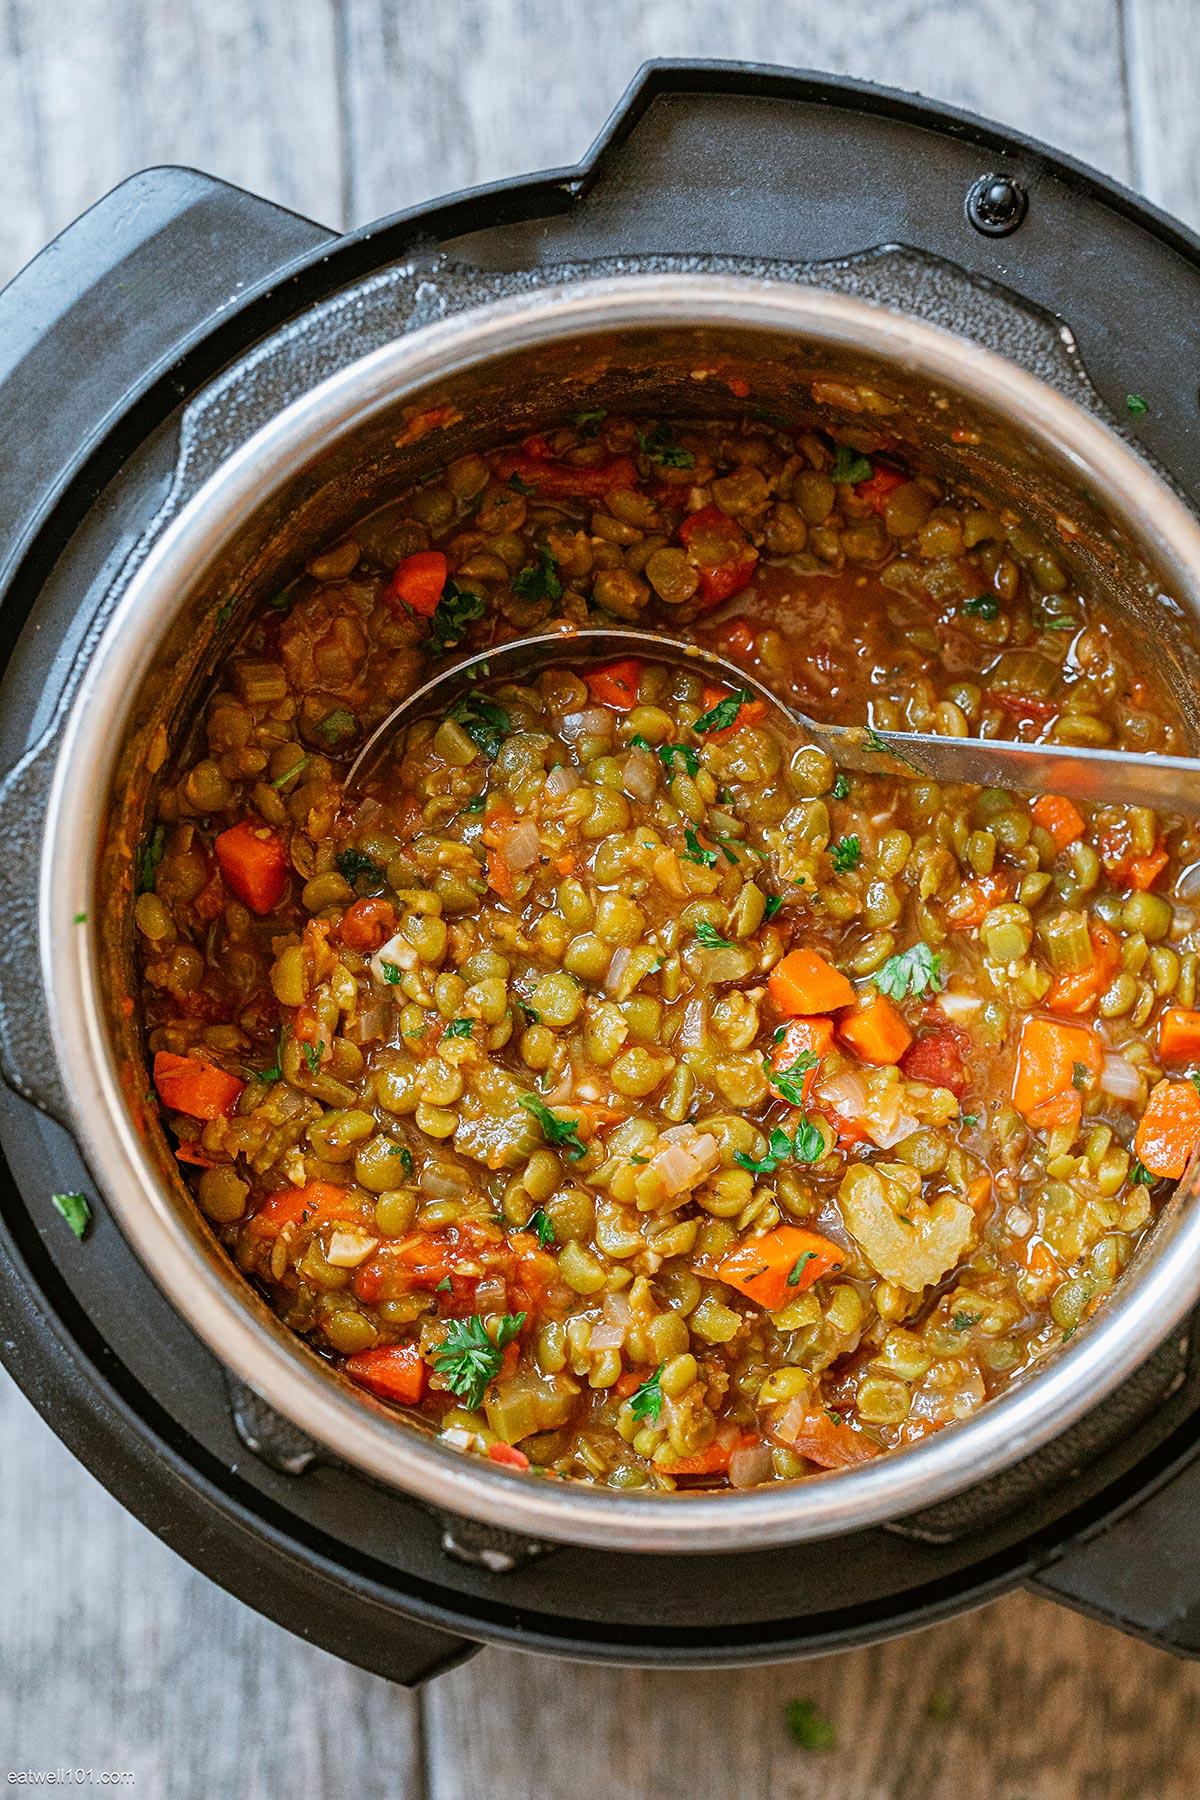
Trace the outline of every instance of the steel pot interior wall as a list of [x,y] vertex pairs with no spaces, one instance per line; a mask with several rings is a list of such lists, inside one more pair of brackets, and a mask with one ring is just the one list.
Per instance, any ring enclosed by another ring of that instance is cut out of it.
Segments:
[[[147,1092],[146,1057],[128,995],[133,992],[133,868],[158,772],[210,687],[214,664],[234,646],[258,607],[303,568],[317,550],[406,484],[472,450],[558,423],[580,406],[677,419],[735,415],[821,427],[862,451],[894,452],[1022,515],[1074,579],[1105,597],[1126,636],[1144,646],[1173,696],[1185,737],[1195,738],[1200,665],[1192,623],[1200,604],[1200,535],[1184,510],[1153,474],[1096,421],[1015,368],[940,331],[839,296],[716,276],[601,280],[505,302],[431,326],[341,372],[303,398],[235,455],[188,505],[133,578],[85,680],[63,748],[77,778],[57,780],[47,838],[47,858],[64,832],[102,848],[70,892],[48,880],[43,885],[43,965],[69,1090],[78,1095],[80,1139],[115,1212],[157,1280],[221,1355],[216,1321],[232,1303],[253,1326],[254,1353],[232,1355],[237,1372],[315,1436],[350,1406],[373,1428],[362,1438],[335,1432],[335,1449],[401,1485],[476,1517],[522,1523],[523,1500],[511,1477],[454,1466],[468,1462],[427,1441],[415,1460],[403,1450],[380,1461],[380,1424],[415,1452],[418,1434],[398,1427],[281,1326],[216,1245],[183,1183]],[[530,1530],[575,1542],[695,1550],[721,1541],[732,1505],[757,1520],[758,1542],[793,1540],[864,1524],[962,1489],[991,1468],[1004,1467],[1087,1409],[1080,1381],[1061,1374],[1043,1415],[1013,1409],[1020,1393],[930,1443],[837,1481],[838,1502],[824,1479],[774,1495],[768,1510],[760,1493],[666,1504],[677,1527],[652,1522],[636,1497],[591,1493],[524,1510]],[[1194,1303],[1200,1272],[1184,1281],[1184,1241],[1198,1229],[1178,1206],[1142,1255],[1140,1273],[1126,1284],[1153,1291],[1154,1325],[1140,1330],[1120,1299],[1056,1362],[1075,1362],[1098,1400]],[[77,908],[96,923],[70,937],[68,920]],[[987,1413],[1011,1408],[980,1437]],[[947,1457],[945,1443],[959,1435],[964,1447]],[[102,1070],[89,1086],[88,1057]]]

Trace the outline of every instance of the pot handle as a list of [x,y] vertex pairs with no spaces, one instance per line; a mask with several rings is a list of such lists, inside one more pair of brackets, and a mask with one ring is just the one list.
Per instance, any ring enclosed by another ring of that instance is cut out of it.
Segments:
[[[44,569],[53,561],[105,479],[103,450],[142,408],[138,435],[175,409],[187,387],[225,360],[220,328],[332,238],[325,228],[194,170],[158,167],[131,177],[74,222],[0,293],[0,414],[14,426],[3,441],[20,453],[0,452],[0,585],[6,638],[13,642],[34,600]],[[37,901],[42,825],[60,728],[92,636],[107,616],[104,605],[92,624],[48,722],[45,710],[35,721],[40,738],[0,785],[0,875],[6,894],[5,925],[0,937],[0,1072],[12,1088],[63,1123],[67,1102],[57,1075],[39,975]]]
[[1200,1659],[1200,1567],[1195,1554],[1195,1529],[1200,1510],[1200,1455],[1192,1445],[1182,1466],[1150,1495],[1124,1512],[1117,1521],[1076,1545],[1028,1580],[1028,1585],[1037,1592],[1182,1657]]

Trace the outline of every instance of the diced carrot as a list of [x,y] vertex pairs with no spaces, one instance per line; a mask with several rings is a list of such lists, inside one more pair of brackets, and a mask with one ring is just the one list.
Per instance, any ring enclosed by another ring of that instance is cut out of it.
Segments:
[[997,689],[987,689],[984,695],[988,703],[997,706],[1015,716],[1046,723],[1061,711],[1061,704],[1041,698]]
[[1167,1061],[1200,1061],[1200,1010],[1180,1007],[1170,1007],[1165,1010],[1160,1019],[1158,1029],[1158,1050],[1160,1058]]
[[667,1475],[676,1476],[719,1474],[727,1473],[732,1456],[737,1450],[751,1447],[760,1441],[756,1434],[721,1428],[712,1442],[705,1450],[664,1465],[658,1465]]
[[206,1121],[228,1116],[247,1084],[208,1061],[159,1050],[154,1059],[153,1078],[161,1100],[170,1110]]
[[389,901],[376,897],[356,901],[348,908],[337,929],[342,942],[350,948],[368,954],[375,952],[395,931],[396,921],[394,909]]
[[[752,698],[741,703],[730,725],[721,729],[705,731],[707,741],[720,742],[742,727],[759,722],[767,716],[767,704],[759,698]],[[726,685],[705,685],[703,692],[703,705],[706,714],[731,695],[731,691]]]
[[823,1410],[809,1413],[791,1444],[800,1455],[826,1469],[843,1467],[868,1460],[878,1453],[879,1445],[843,1420],[835,1420]]
[[983,1173],[970,1181],[966,1189],[965,1201],[977,1215],[990,1199],[992,1191],[992,1179],[989,1174]]
[[843,1267],[844,1253],[837,1245],[813,1231],[798,1226],[782,1225],[767,1233],[750,1239],[728,1252],[717,1266],[717,1276],[769,1312],[777,1311],[823,1276]]
[[517,1447],[503,1442],[498,1442],[489,1446],[487,1453],[490,1460],[499,1465],[519,1470],[527,1470],[531,1466],[529,1457]]
[[1012,1095],[1014,1108],[1039,1129],[1078,1121],[1082,1107],[1082,1094],[1077,1084],[1082,1069],[1082,1081],[1099,1077],[1104,1067],[1104,1049],[1093,1029],[1032,1016],[1024,1021],[1018,1047]]
[[216,836],[215,851],[225,879],[236,895],[253,911],[261,915],[271,912],[281,900],[287,884],[289,861],[287,847],[281,838],[263,824],[246,819]]
[[960,1045],[960,1033],[944,1030],[926,1034],[918,1038],[902,1056],[900,1065],[903,1074],[911,1080],[923,1082],[934,1087],[944,1087],[960,1097],[967,1086],[967,1077]]
[[1045,997],[1045,1006],[1054,1013],[1080,1015],[1088,1013],[1110,984],[1121,963],[1121,943],[1101,920],[1094,918],[1088,922],[1093,956],[1092,964],[1082,970],[1065,972],[1056,978]]
[[617,711],[628,711],[637,706],[642,664],[637,658],[626,658],[598,668],[583,670],[584,679],[594,702]]
[[[416,1404],[421,1398],[426,1385],[427,1367],[416,1344],[382,1346],[355,1353],[346,1358],[343,1367],[353,1381],[380,1397],[409,1405]],[[528,1466],[528,1460],[521,1456],[521,1466]]]
[[614,1392],[622,1399],[630,1398],[642,1383],[642,1378],[636,1371],[626,1370],[617,1380],[614,1386]]
[[316,1181],[301,1187],[290,1187],[277,1191],[265,1199],[249,1221],[247,1229],[257,1237],[276,1237],[286,1225],[295,1224],[311,1227],[333,1222],[358,1222],[362,1209],[351,1197],[348,1189],[331,1183]]
[[1177,1179],[1183,1176],[1200,1134],[1200,1095],[1192,1082],[1161,1081],[1152,1091],[1135,1134],[1134,1146],[1136,1154],[1146,1169],[1156,1177]]
[[356,1297],[368,1304],[374,1304],[380,1299],[398,1298],[415,1288],[433,1290],[452,1273],[469,1253],[470,1248],[454,1231],[419,1232],[406,1239],[383,1242],[357,1270],[353,1284]]
[[1051,836],[1057,849],[1062,850],[1083,836],[1086,826],[1084,819],[1072,802],[1065,797],[1046,795],[1033,800],[1031,811],[1034,821]]
[[[804,1072],[801,1083],[802,1100],[806,1104],[819,1071],[820,1060],[828,1050],[833,1040],[833,1021],[826,1017],[797,1017],[791,1019],[774,1045],[769,1061],[772,1074],[790,1070],[806,1053],[818,1059],[815,1064]],[[784,1098],[773,1081],[770,1086],[779,1098]]]
[[1169,853],[1162,838],[1151,855],[1135,855],[1127,858],[1122,870],[1123,878],[1128,886],[1139,891],[1148,891],[1169,862]]
[[502,850],[498,847],[491,847],[486,850],[486,868],[488,884],[502,900],[509,902],[515,897],[515,876]]
[[857,999],[853,985],[827,959],[814,950],[802,947],[792,951],[773,968],[768,979],[768,988],[772,999],[780,1012],[786,1016],[825,1014],[851,1004]]
[[864,1062],[874,1065],[885,1065],[897,1063],[912,1043],[914,1037],[899,1009],[889,997],[875,989],[869,989],[857,1008],[841,1016],[838,1025],[838,1036]]
[[857,497],[865,501],[878,513],[882,515],[888,496],[908,479],[905,475],[877,464],[871,477],[855,486],[854,491]]
[[560,875],[567,876],[572,874],[576,865],[576,859],[573,853],[568,852],[558,858],[555,864],[556,870]]
[[395,570],[386,592],[386,598],[391,610],[398,611],[401,606],[406,606],[422,617],[431,618],[436,611],[448,578],[448,563],[444,553],[437,550],[418,551],[404,559]]
[[1008,898],[1010,881],[1003,873],[978,877],[963,883],[945,907],[946,922],[956,928],[967,929],[979,927],[988,911]]
[[754,633],[745,619],[737,619],[722,631],[721,640],[727,652],[733,655],[749,656],[754,648]]

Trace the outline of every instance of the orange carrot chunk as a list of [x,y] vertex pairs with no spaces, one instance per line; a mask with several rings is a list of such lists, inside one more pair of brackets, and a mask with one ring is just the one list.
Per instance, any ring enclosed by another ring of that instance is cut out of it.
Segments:
[[854,1002],[856,994],[849,980],[817,952],[806,947],[790,951],[771,972],[768,981],[769,992],[779,1011],[786,1016],[813,1015],[831,1012]]
[[[719,742],[744,726],[760,722],[767,714],[767,703],[760,698],[755,697],[741,702],[731,724],[722,728],[705,730],[704,735],[707,740]],[[731,690],[725,685],[705,685],[703,692],[703,718],[723,701],[731,697]]]
[[[383,1398],[411,1405],[420,1401],[425,1388],[427,1369],[418,1347],[414,1344],[383,1346],[354,1353],[345,1359],[344,1370],[358,1385]],[[521,1466],[529,1466],[523,1457]]]
[[169,1109],[207,1122],[227,1116],[232,1110],[245,1086],[244,1082],[209,1062],[160,1050],[154,1058],[153,1078],[161,1099]]
[[1200,1095],[1192,1083],[1164,1080],[1153,1089],[1135,1135],[1135,1152],[1145,1168],[1155,1177],[1179,1179],[1184,1173],[1200,1133]]
[[437,550],[428,550],[415,553],[404,559],[394,572],[385,597],[393,613],[405,605],[422,617],[432,617],[436,611],[448,578],[448,563],[444,553]]
[[626,658],[599,668],[584,671],[584,679],[594,702],[617,711],[628,711],[637,706],[642,665],[637,658]]
[[727,1474],[732,1456],[737,1450],[751,1447],[761,1441],[755,1434],[721,1426],[715,1439],[703,1451],[660,1466],[663,1472],[672,1476],[722,1474]]
[[1200,1060],[1200,1010],[1180,1007],[1170,1007],[1165,1010],[1159,1022],[1158,1033],[1158,1049],[1160,1058],[1167,1061],[1189,1061]]
[[1104,1051],[1098,1036],[1091,1028],[1038,1017],[1026,1018],[1019,1041],[1012,1096],[1015,1109],[1039,1130],[1077,1122],[1082,1112],[1082,1089],[1104,1069]]
[[897,1063],[912,1044],[913,1036],[898,1008],[890,998],[876,990],[869,990],[867,996],[854,1011],[846,1014],[838,1021],[839,1038],[852,1049],[861,1061],[874,1065],[887,1065]]
[[824,1410],[809,1412],[791,1446],[801,1455],[823,1468],[830,1469],[848,1466],[869,1459],[878,1453],[879,1447],[874,1441],[842,1420],[833,1418]]
[[[774,1046],[769,1060],[771,1073],[787,1073],[803,1056],[810,1055],[817,1059],[816,1063],[804,1071],[801,1080],[802,1103],[807,1104],[818,1073],[820,1060],[828,1050],[833,1040],[833,1021],[825,1017],[799,1017],[791,1019]],[[771,1082],[772,1091],[780,1098],[786,1098],[775,1082]]]
[[779,1226],[769,1233],[751,1239],[728,1252],[716,1268],[720,1279],[772,1313],[806,1290],[818,1279],[842,1267],[845,1255],[837,1245],[813,1231],[795,1226]]
[[1085,969],[1064,972],[1056,978],[1045,998],[1046,1007],[1054,1013],[1080,1015],[1089,1012],[1110,984],[1121,964],[1121,943],[1101,920],[1093,919],[1088,923],[1093,960]]
[[289,1187],[269,1195],[262,1203],[249,1222],[248,1229],[258,1237],[276,1237],[288,1224],[310,1228],[335,1221],[356,1222],[360,1216],[360,1208],[350,1199],[348,1189],[332,1183],[315,1181],[300,1187]]
[[373,953],[393,934],[396,924],[394,909],[389,901],[379,898],[368,898],[356,902],[347,909],[338,928],[338,934],[345,945],[362,953]]
[[1128,886],[1138,891],[1148,891],[1169,862],[1169,853],[1161,837],[1150,855],[1132,855],[1126,858],[1120,870],[1120,875]]
[[1051,836],[1057,850],[1062,850],[1083,836],[1086,826],[1084,819],[1072,802],[1063,796],[1039,796],[1030,807],[1034,821]]
[[282,839],[265,826],[246,819],[218,835],[215,840],[215,851],[225,880],[236,895],[253,911],[261,915],[272,911],[282,898],[287,883],[289,863],[287,848]]

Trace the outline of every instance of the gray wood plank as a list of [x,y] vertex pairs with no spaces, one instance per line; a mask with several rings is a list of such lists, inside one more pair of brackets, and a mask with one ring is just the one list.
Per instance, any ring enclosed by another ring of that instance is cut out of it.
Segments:
[[0,155],[4,204],[0,208],[0,282],[7,279],[75,216],[126,176],[155,162],[193,165],[332,225],[340,222],[343,192],[334,0],[170,0],[54,0],[0,0]]
[[[703,1675],[568,1667],[493,1649],[432,1685],[426,1701],[432,1800],[532,1800],[562,1794],[586,1800],[864,1800],[1195,1800],[1200,1739],[1200,1667],[1180,1663],[1043,1601],[1017,1594],[985,1610],[889,1645],[786,1667]],[[811,1699],[837,1728],[838,1746],[829,1752],[806,1751],[789,1741],[783,1710],[792,1698]]]
[[274,1800],[302,1791],[325,1800],[418,1800],[422,1793],[420,1718],[416,1697],[302,1642],[246,1608],[186,1565],[118,1505],[52,1435],[6,1376],[0,1376],[0,1425],[4,1478],[0,1482],[0,1546],[4,1567],[0,1636],[0,1781],[12,1770],[70,1767],[133,1772],[133,1790],[148,1800]]
[[1135,185],[1160,205],[1195,228],[1200,228],[1200,114],[1197,109],[1197,92],[1200,85],[1200,10],[1193,0],[1126,0],[1126,38],[1133,144]]
[[358,223],[463,186],[578,160],[641,62],[650,57],[723,57],[826,69],[925,92],[1044,138],[1122,179],[1130,175],[1118,0],[857,0],[853,6],[797,0],[786,6],[752,0],[611,0],[599,7],[556,0],[489,0],[487,5],[447,4],[445,0],[343,0],[351,216]]

